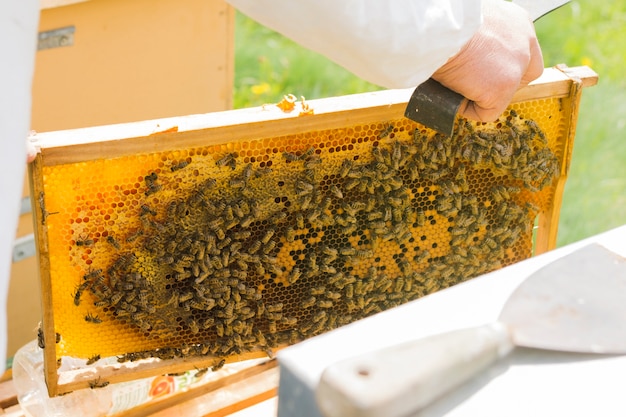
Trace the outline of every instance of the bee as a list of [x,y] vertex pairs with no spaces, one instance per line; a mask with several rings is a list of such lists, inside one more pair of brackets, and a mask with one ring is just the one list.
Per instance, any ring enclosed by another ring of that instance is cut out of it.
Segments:
[[400,207],[403,205],[404,201],[403,199],[396,197],[388,197],[388,203],[393,207]]
[[497,242],[493,239],[487,236],[487,237],[484,238],[484,242],[487,246],[493,250],[495,250],[499,246]]
[[90,365],[96,362],[101,359],[101,358],[100,354],[96,354],[87,360],[86,365]]
[[188,321],[187,324],[189,328],[193,334],[197,334],[200,330],[199,326],[195,319],[192,319]]
[[101,377],[98,377],[98,378],[94,380],[89,382],[90,389],[103,388],[109,385],[109,382],[107,381],[101,381]]
[[102,273],[102,269],[98,269],[91,271],[84,275],[83,278],[85,281],[89,281],[96,280],[97,283],[102,283],[103,278]]
[[263,244],[267,244],[274,235],[276,230],[275,228],[269,228],[266,232],[261,241]]
[[314,189],[314,185],[305,181],[301,180],[298,180],[295,185],[296,186],[296,190],[298,190],[297,195],[300,196],[310,194]]
[[334,184],[330,187],[330,191],[336,198],[340,199],[343,199],[343,194],[341,190],[335,185]]
[[324,310],[320,310],[313,315],[312,320],[316,323],[326,318],[327,318],[327,312]]
[[170,170],[173,172],[177,171],[184,168],[189,165],[189,161],[185,159],[177,163],[171,165]]
[[282,323],[286,326],[291,327],[295,326],[297,324],[298,320],[296,317],[284,317],[281,319],[281,323]]
[[312,296],[306,299],[301,302],[300,307],[304,309],[309,308],[315,305],[316,301],[316,297]]
[[394,128],[393,124],[389,124],[378,134],[379,139],[385,138],[385,137],[389,136],[390,133],[393,132]]
[[356,249],[353,248],[349,246],[345,247],[343,247],[339,249],[339,253],[343,256],[352,256],[356,255]]
[[106,239],[108,243],[112,245],[115,249],[120,250],[121,248],[121,247],[118,241],[112,235],[108,235]]
[[220,337],[223,337],[225,332],[224,324],[220,322],[217,322],[215,325],[217,335]]
[[539,212],[540,210],[540,208],[535,204],[529,201],[528,200],[525,204],[525,208],[529,211],[534,214]]
[[242,231],[234,232],[232,235],[235,240],[244,240],[248,239],[251,235],[252,234],[251,231],[247,230],[246,231]]
[[269,305],[266,306],[266,311],[271,312],[278,312],[282,311],[283,307],[283,303],[281,302],[278,303]]
[[330,300],[318,300],[316,304],[317,304],[318,307],[323,308],[332,308],[333,306],[333,302]]
[[266,312],[266,317],[270,320],[271,320],[275,321],[280,320],[283,318],[283,314],[282,312],[278,312],[274,313]]
[[275,213],[271,220],[272,224],[277,224],[283,220],[287,217],[287,213],[284,211],[277,211],[279,212]]
[[236,168],[236,157],[239,156],[235,153],[227,153],[221,158],[217,161],[216,160],[216,165],[220,167],[225,167],[227,166],[231,168],[231,170],[235,170]]
[[285,237],[288,243],[289,242],[294,242],[295,238],[295,231],[292,226],[288,226],[285,230]]
[[330,291],[326,291],[325,294],[326,297],[332,300],[337,300],[341,298],[341,293],[337,292]]
[[80,246],[78,247],[85,246],[90,246],[94,244],[94,240],[89,238],[83,238],[81,235],[76,241],[76,246]]
[[207,225],[211,230],[215,230],[219,229],[223,226],[225,222],[224,218],[220,217],[217,217],[217,218],[210,220],[207,224]]
[[422,252],[414,257],[414,261],[417,263],[421,263],[427,260],[430,256],[430,254],[428,250],[423,250]]
[[277,331],[277,326],[276,321],[269,321],[268,324],[268,330],[270,334],[275,334]]
[[212,367],[211,370],[214,372],[220,369],[225,365],[226,361],[225,359],[222,359]]
[[253,167],[251,163],[248,163],[244,168],[242,172],[242,178],[246,184],[251,177],[253,172]]
[[226,237],[221,239],[221,241],[217,243],[216,247],[220,250],[224,249],[225,247],[231,244],[232,240],[232,238],[230,237]]
[[309,210],[307,214],[307,220],[313,225],[320,216],[322,214],[320,209],[312,209],[314,210]]
[[238,188],[242,189],[246,188],[247,184],[245,180],[242,178],[241,178],[234,177],[230,179],[229,182],[230,187],[234,188]]
[[403,274],[406,276],[408,276],[412,271],[409,262],[404,259],[398,263],[398,266]]
[[89,281],[85,281],[78,286],[73,296],[75,305],[78,306],[80,305],[80,301],[82,294],[91,284]]
[[297,154],[289,152],[283,152],[283,156],[287,162],[294,162],[300,160],[300,158]]
[[298,267],[294,267],[290,273],[287,279],[290,284],[293,284],[298,281],[302,274],[299,268]]
[[403,160],[402,153],[402,145],[397,141],[395,141],[393,146],[392,153],[392,163],[394,170],[398,170],[402,164]]
[[152,210],[148,205],[144,204],[142,204],[140,208],[140,216],[144,216],[148,214],[155,216],[157,215],[156,211]]
[[45,206],[45,198],[44,200],[45,195],[43,191],[41,192],[40,192],[38,200],[39,202],[41,212],[42,220],[42,224],[45,224],[45,222],[49,214],[46,209]]
[[390,164],[386,164],[385,156],[383,154],[383,150],[381,150],[381,148],[377,146],[372,149],[372,154],[376,160],[377,162],[388,165],[392,165]]
[[102,321],[97,315],[95,316],[90,313],[88,313],[85,317],[85,321],[92,323],[97,324],[101,323]]
[[341,178],[343,178],[347,177],[353,166],[353,161],[349,159],[344,159],[341,165],[339,174]]
[[148,185],[147,184],[147,188],[144,194],[146,195],[144,196],[149,196],[161,190],[162,186],[158,184],[152,183]]
[[139,229],[127,236],[126,241],[126,242],[131,243],[138,239],[139,237],[143,235],[143,230]]
[[207,368],[197,369],[197,371],[194,375],[195,378],[200,378],[209,370],[208,366]]
[[322,160],[321,159],[318,155],[312,155],[311,157],[307,158],[305,162],[304,163],[304,167],[307,168],[313,168],[313,167],[318,165],[321,164]]
[[300,159],[303,160],[309,159],[309,158],[313,156],[313,154],[315,151],[315,147],[311,146],[301,155]]
[[45,347],[45,340],[43,330],[41,326],[41,322],[40,321],[39,325],[37,333],[38,333],[38,344],[39,348],[44,349]]
[[262,242],[260,241],[254,241],[249,247],[247,251],[250,254],[255,254],[262,246]]
[[155,172],[151,172],[149,175],[145,176],[145,178],[144,179],[147,186],[154,184],[158,179],[158,177],[156,173]]

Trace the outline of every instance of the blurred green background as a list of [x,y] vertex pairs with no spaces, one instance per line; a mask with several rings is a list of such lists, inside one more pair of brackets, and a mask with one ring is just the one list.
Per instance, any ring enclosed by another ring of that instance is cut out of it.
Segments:
[[[546,67],[562,63],[570,66],[587,65],[599,74],[600,80],[598,85],[584,90],[579,115],[572,163],[564,194],[559,225],[558,245],[561,246],[621,225],[626,223],[626,78],[623,74],[626,64],[626,2],[600,2],[589,0],[573,1],[539,20],[535,26],[541,43]],[[343,95],[376,90],[380,88],[358,78],[320,55],[303,48],[291,41],[246,17],[238,13],[236,20],[236,60],[234,106],[238,108],[278,102],[285,94],[290,93],[310,99]]]

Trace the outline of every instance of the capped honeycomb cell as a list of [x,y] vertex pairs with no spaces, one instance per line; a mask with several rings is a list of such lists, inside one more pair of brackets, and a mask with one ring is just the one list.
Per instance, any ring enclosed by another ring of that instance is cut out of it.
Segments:
[[564,99],[556,97],[515,103],[495,123],[476,123],[459,118],[453,138],[438,134],[402,117],[362,120],[340,127],[295,129],[292,133],[192,146],[181,146],[86,160],[38,165],[37,183],[40,232],[45,242],[49,296],[54,331],[59,337],[53,351],[57,360],[67,355],[85,359],[117,356],[118,363],[145,358],[213,357],[218,364],[255,353],[272,355],[275,350],[532,256],[536,216],[552,210],[568,146],[565,142],[570,114],[563,113]]

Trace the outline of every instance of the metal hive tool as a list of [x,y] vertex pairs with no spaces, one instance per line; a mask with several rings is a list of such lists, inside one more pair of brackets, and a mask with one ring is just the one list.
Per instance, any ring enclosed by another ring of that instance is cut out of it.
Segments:
[[[155,122],[43,134],[42,152],[30,170],[35,199],[45,312],[40,342],[45,348],[47,383],[52,395],[87,386],[94,376],[72,372],[65,382],[63,367],[57,372],[57,361],[65,356],[84,358],[89,365],[96,364],[104,381],[133,379],[133,372],[106,371],[149,358],[159,358],[147,372],[193,368],[218,367],[225,362],[270,355],[277,349],[533,255],[533,227],[538,214],[554,220],[570,156],[575,110],[581,83],[562,76],[562,95],[555,95],[554,81],[550,81],[551,96],[514,102],[496,123],[479,124],[459,119],[453,138],[442,136],[402,117],[402,99],[390,106],[400,92],[378,92],[345,116],[336,106],[354,106],[354,97],[330,99],[309,103],[315,114],[301,117],[272,108],[252,109],[161,121],[178,127],[160,134],[136,134]],[[539,251],[554,244],[544,229],[536,238]],[[93,134],[109,137],[106,141],[90,139]]]

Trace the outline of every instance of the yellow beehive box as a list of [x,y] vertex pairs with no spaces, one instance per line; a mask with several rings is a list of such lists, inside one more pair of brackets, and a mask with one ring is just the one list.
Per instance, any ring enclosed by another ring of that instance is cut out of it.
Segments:
[[123,1],[101,0],[42,0],[39,27],[39,38],[33,86],[32,130],[43,131],[77,128],[231,109],[234,71],[234,9],[222,0],[133,0]]
[[[141,374],[216,366],[228,361],[271,355],[274,350],[531,256],[536,253],[554,247],[561,194],[569,166],[581,89],[598,78],[590,69],[552,69],[534,84],[520,91],[507,111],[495,123],[474,123],[459,118],[453,138],[438,134],[402,117],[410,90],[393,90],[305,102],[288,96],[282,104],[210,114],[40,134],[42,150],[31,168],[41,266],[44,309],[42,336],[49,390],[54,394],[99,383],[135,378]],[[63,356],[84,358],[89,372],[63,371]]]

